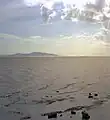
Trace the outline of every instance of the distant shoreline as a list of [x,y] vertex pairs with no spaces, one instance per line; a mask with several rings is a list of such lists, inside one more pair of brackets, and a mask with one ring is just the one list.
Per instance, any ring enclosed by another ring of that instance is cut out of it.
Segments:
[[47,56],[51,57],[55,57],[60,55],[50,53],[40,52],[33,52],[31,53],[18,53],[5,55],[0,55],[0,57],[49,57]]
[[75,55],[71,56],[59,56],[61,55],[57,56],[12,56],[8,55],[10,56],[6,55],[0,55],[0,58],[110,58],[110,56],[97,56],[99,55],[93,56],[85,56],[81,55],[79,56]]
[[0,58],[74,58],[72,57],[77,58],[98,58],[96,57],[101,58],[105,58],[103,57],[109,58],[110,56],[104,55],[87,55],[89,56],[85,55],[87,56],[83,55],[60,55],[51,53],[39,52],[32,52],[30,53],[20,53],[10,54],[4,55],[0,55]]

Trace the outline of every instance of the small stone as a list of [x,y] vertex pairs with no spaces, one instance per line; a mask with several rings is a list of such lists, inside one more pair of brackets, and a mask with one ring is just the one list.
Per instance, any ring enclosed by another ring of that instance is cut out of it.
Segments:
[[69,117],[72,118],[72,116]]
[[64,115],[60,114],[60,118],[61,117]]
[[59,93],[59,91],[57,91],[55,92]]
[[94,96],[98,96],[97,92],[96,94],[95,92]]

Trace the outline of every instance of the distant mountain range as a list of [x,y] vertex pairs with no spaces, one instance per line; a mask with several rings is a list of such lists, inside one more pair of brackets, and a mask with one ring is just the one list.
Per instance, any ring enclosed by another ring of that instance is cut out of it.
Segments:
[[40,52],[33,52],[31,53],[20,53],[9,55],[7,56],[12,57],[47,57],[45,56],[50,57],[54,57],[59,56],[57,54],[53,54]]

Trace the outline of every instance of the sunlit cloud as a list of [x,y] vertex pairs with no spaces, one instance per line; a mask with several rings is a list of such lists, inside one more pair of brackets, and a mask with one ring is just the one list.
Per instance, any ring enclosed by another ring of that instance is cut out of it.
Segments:
[[24,0],[24,4],[28,6],[33,6],[38,4],[39,2],[39,0]]
[[[77,7],[82,7],[85,3],[85,2],[89,1],[87,0],[81,0],[83,1],[79,0],[24,0],[24,3],[28,6],[34,6],[40,3],[42,3],[46,5],[47,7],[51,8],[54,3],[57,2],[63,2],[65,6],[69,4],[71,5],[72,4],[76,4]],[[94,1],[95,0],[88,0],[90,1]]]
[[[35,6],[39,4],[43,4],[46,8],[51,9],[53,9],[53,5],[57,2],[62,2],[64,5],[65,9],[69,6],[67,5],[73,6],[71,5],[75,4],[77,8],[82,9],[83,9],[84,5],[88,2],[90,2],[94,4],[95,4],[97,0],[24,0],[24,2],[26,6],[31,6],[29,7],[34,6]],[[108,4],[110,3],[110,0],[105,0],[107,5]]]

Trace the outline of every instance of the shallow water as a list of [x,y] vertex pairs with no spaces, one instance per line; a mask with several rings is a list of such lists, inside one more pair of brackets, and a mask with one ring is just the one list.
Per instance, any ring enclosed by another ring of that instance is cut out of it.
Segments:
[[[85,109],[88,108],[90,109],[88,111],[91,116],[92,120],[102,119],[100,116],[103,114],[107,120],[110,118],[109,113],[107,112],[110,108],[109,104],[110,94],[110,89],[109,85],[110,83],[109,79],[110,75],[110,69],[109,65],[110,58],[98,57],[56,57],[58,58],[50,57],[51,58],[45,57],[40,57],[36,58],[0,58],[0,111],[0,115],[1,119],[6,120],[19,120],[24,117],[31,117],[32,120],[36,120],[36,118],[40,120],[45,120],[48,118],[40,115],[49,112],[60,111],[58,110],[64,111],[68,111],[63,113],[63,117],[56,118],[64,120],[70,119],[70,113],[71,107],[83,106]],[[99,96],[93,99],[88,99],[88,92],[98,93]],[[78,120],[82,118],[80,113],[82,109],[79,109],[77,115],[72,117]]]

